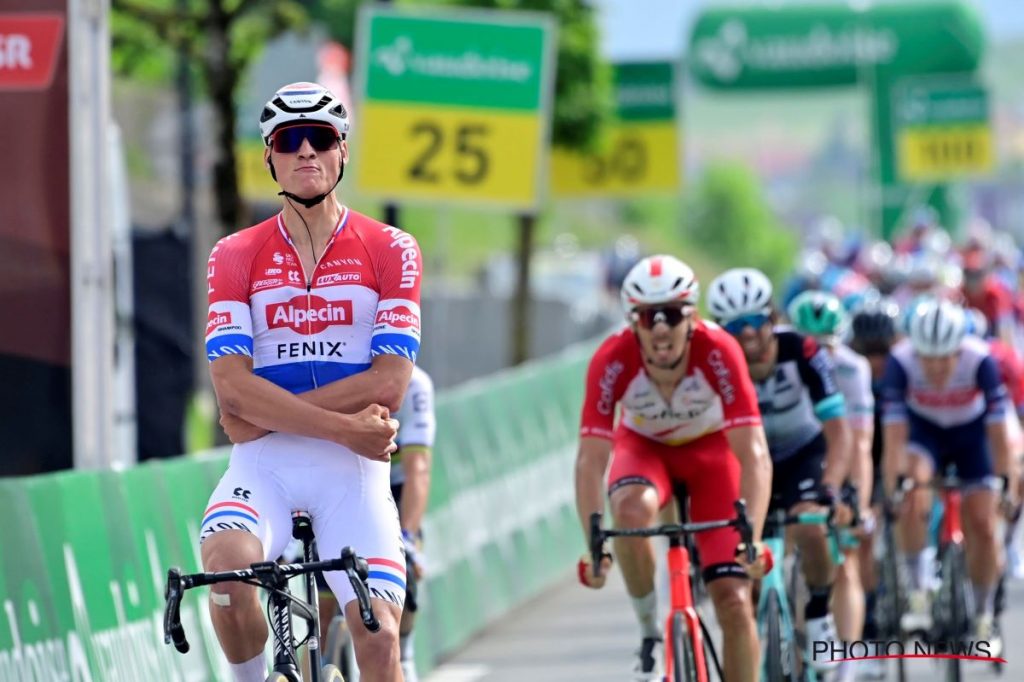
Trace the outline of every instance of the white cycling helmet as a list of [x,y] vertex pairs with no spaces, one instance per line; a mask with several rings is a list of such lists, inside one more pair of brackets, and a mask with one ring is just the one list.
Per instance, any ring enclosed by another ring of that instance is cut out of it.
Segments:
[[269,145],[272,133],[280,126],[291,123],[312,122],[324,123],[334,126],[340,137],[344,138],[349,129],[348,114],[340,99],[320,84],[305,82],[298,82],[281,87],[265,105],[260,117],[260,131],[265,144]]
[[627,318],[636,307],[676,301],[691,305],[696,305],[699,297],[699,284],[692,269],[680,260],[670,255],[654,255],[641,260],[632,267],[624,279],[620,293],[622,306]]
[[914,349],[918,355],[932,357],[950,355],[957,351],[967,331],[967,318],[963,308],[946,300],[930,299],[916,305],[912,310],[908,324],[909,338]]
[[750,314],[769,314],[772,309],[772,284],[765,274],[753,268],[733,268],[719,275],[710,285],[708,295],[708,309],[717,321],[728,321]]

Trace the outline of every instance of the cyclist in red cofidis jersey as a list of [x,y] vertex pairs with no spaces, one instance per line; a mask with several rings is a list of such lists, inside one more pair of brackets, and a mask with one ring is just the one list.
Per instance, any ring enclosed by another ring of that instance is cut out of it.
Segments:
[[[606,492],[617,528],[641,528],[653,525],[660,509],[669,503],[675,483],[685,484],[690,500],[690,517],[694,522],[733,518],[735,500],[746,498],[759,556],[753,565],[744,566],[737,562],[738,533],[732,527],[705,533],[695,537],[704,577],[723,631],[725,676],[728,681],[755,681],[759,665],[759,645],[751,602],[750,579],[770,570],[771,560],[759,542],[771,484],[771,465],[754,389],[738,342],[716,325],[696,317],[699,285],[690,267],[672,256],[659,255],[640,260],[627,275],[620,293],[629,326],[611,335],[600,346],[589,364],[576,467],[576,504],[585,535],[589,533],[590,514],[604,510]],[[616,538],[614,550],[641,629],[641,643],[633,670],[634,680],[661,680],[662,645],[654,586],[655,562],[652,544],[645,538]],[[580,582],[592,588],[602,588],[605,577],[596,578],[588,554],[578,564]]]
[[[373,635],[362,627],[350,628],[363,680],[400,681],[398,625],[405,596],[406,564],[398,516],[388,483],[398,423],[389,415],[401,405],[419,349],[421,254],[413,236],[351,210],[339,201],[336,191],[348,159],[348,115],[342,103],[329,91],[314,83],[296,83],[280,88],[264,106],[260,121],[266,167],[281,187],[282,211],[270,219],[218,241],[208,262],[209,313],[206,340],[211,375],[221,412],[221,423],[234,444],[228,469],[210,499],[199,531],[204,571],[235,570],[279,556],[290,538],[292,512],[310,513],[321,557],[337,557],[347,544],[368,560],[371,601],[382,628]],[[212,621],[236,682],[262,682],[267,674],[264,653],[268,632],[255,587],[236,582],[213,586],[209,600]],[[351,623],[360,623],[355,595],[343,572],[324,575]]]

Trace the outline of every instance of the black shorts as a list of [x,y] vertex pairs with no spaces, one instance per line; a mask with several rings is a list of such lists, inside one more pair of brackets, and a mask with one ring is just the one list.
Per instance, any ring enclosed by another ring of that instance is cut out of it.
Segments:
[[789,509],[801,502],[818,500],[824,492],[822,481],[826,448],[824,436],[820,435],[789,458],[779,462],[773,462],[771,509]]

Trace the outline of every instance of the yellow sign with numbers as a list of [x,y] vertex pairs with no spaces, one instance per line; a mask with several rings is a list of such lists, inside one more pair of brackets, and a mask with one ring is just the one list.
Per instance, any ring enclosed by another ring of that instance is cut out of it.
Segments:
[[652,193],[674,193],[680,188],[680,138],[674,121],[660,122],[615,123],[593,153],[585,154],[556,148],[552,150],[551,171],[552,190],[556,196],[571,198],[599,195],[620,197]]
[[526,211],[536,209],[542,197],[553,86],[556,27],[551,17],[543,13],[475,10],[471,12],[390,8],[366,6],[360,10],[357,34],[359,71],[356,80],[361,103],[354,125],[352,162],[357,186],[363,194],[394,201],[410,200],[483,205]]
[[455,199],[524,207],[534,204],[541,147],[538,143],[541,121],[535,114],[449,107],[366,102],[359,120],[362,136],[353,161],[358,165],[359,188],[366,193],[391,198],[411,198],[423,200],[444,200]]
[[991,172],[995,166],[995,155],[991,129],[986,122],[969,124],[937,125],[904,128],[899,134],[899,171],[902,178],[909,181],[923,181],[947,179],[951,177],[985,174]]

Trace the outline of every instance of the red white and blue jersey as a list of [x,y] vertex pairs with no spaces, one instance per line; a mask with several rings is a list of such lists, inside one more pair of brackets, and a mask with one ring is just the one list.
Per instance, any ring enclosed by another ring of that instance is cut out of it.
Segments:
[[986,343],[980,339],[969,337],[963,340],[959,351],[956,367],[946,385],[938,389],[929,383],[908,338],[893,347],[886,368],[882,386],[883,418],[884,423],[907,421],[908,417],[920,419],[944,429],[967,425],[984,418],[988,422],[1004,420],[1007,407],[1007,391]]
[[205,336],[209,361],[231,353],[252,356],[255,374],[297,394],[369,369],[372,356],[395,354],[415,362],[420,344],[420,286],[422,263],[419,248],[413,236],[344,207],[339,223],[311,275],[307,275],[280,215],[219,240],[208,261],[209,317]]

